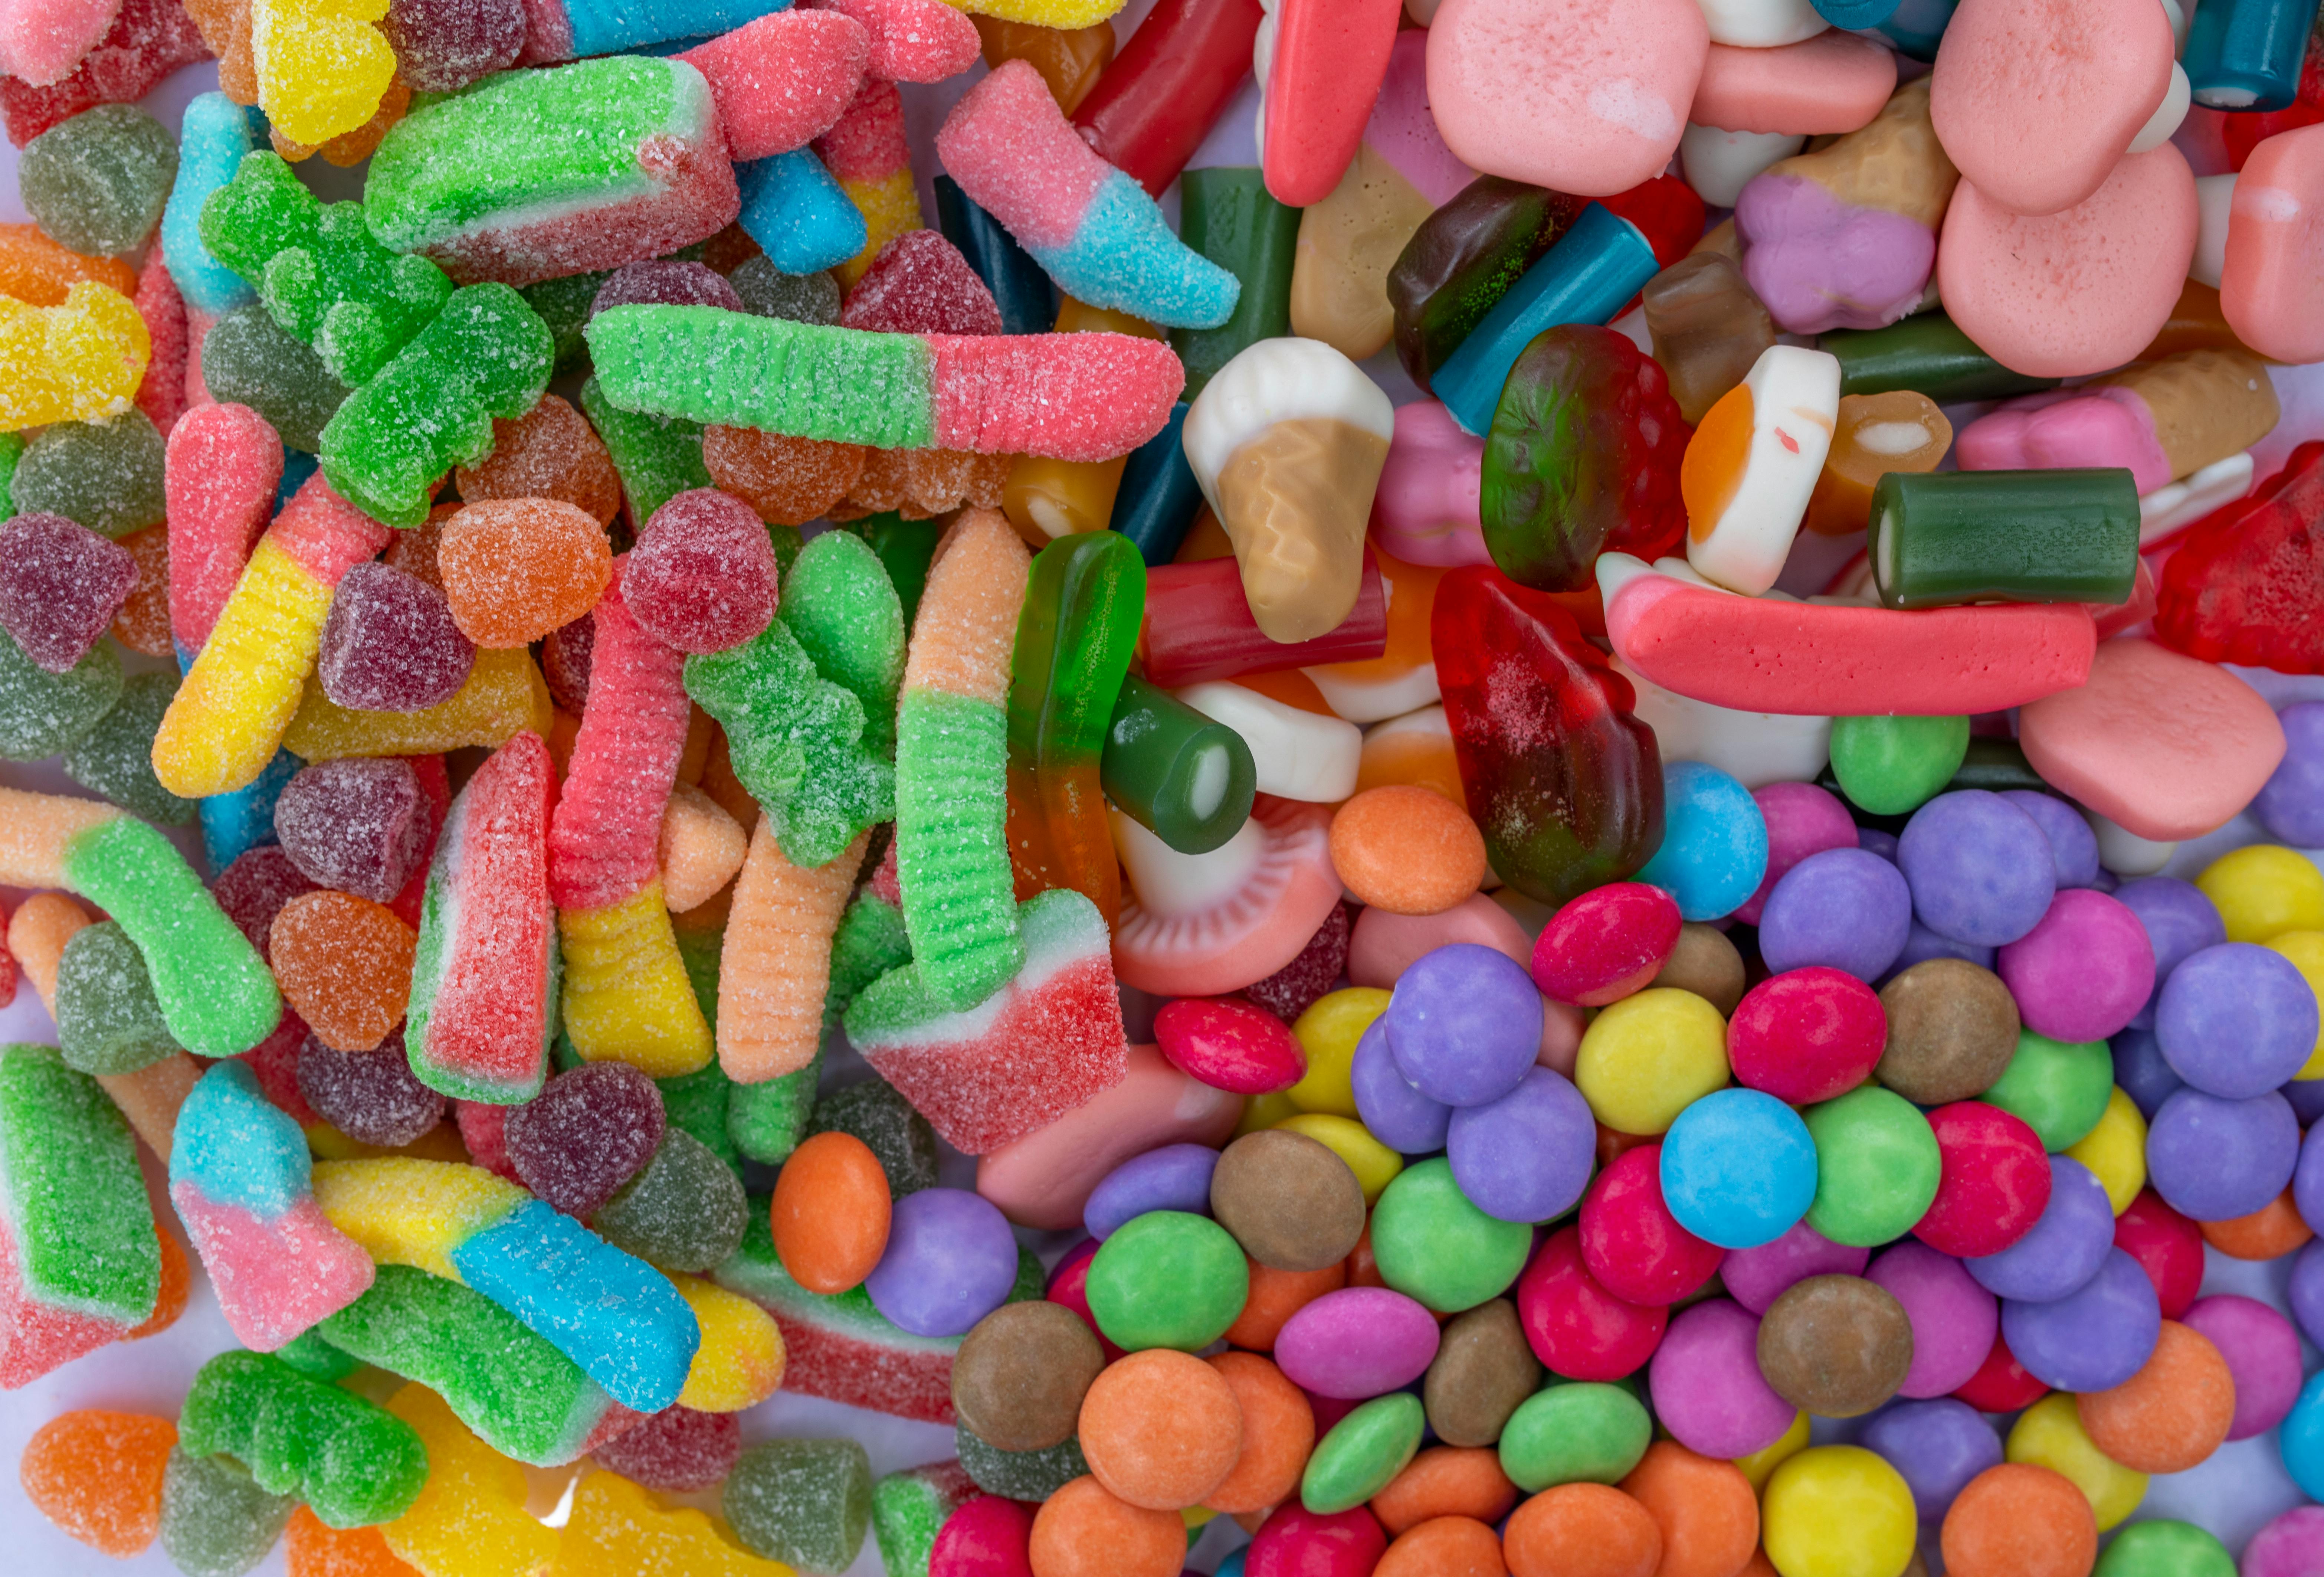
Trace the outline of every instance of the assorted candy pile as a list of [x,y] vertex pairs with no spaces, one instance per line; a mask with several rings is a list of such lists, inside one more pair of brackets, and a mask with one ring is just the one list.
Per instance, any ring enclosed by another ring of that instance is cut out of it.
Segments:
[[[1196,1541],[1240,1577],[2284,1577],[2324,1571],[2324,1508],[2290,1510],[2239,1553],[2189,1522],[2135,1518],[2149,1481],[2270,1431],[2292,1480],[2324,1500],[2324,1246],[2323,874],[2324,700],[2274,708],[2226,664],[2324,674],[2324,434],[2285,433],[2272,366],[2324,357],[2324,22],[2306,1],[1757,0],[1162,0],[1122,39],[1102,0],[0,0],[0,103],[33,224],[0,228],[0,757],[55,759],[85,796],[0,788],[5,954],[54,1017],[56,1044],[0,1046],[0,1387],[170,1326],[203,1269],[239,1346],[202,1364],[175,1418],[71,1411],[42,1425],[20,1464],[31,1500],[91,1548],[235,1577],[286,1539],[292,1577],[840,1573],[875,1539],[891,1577],[1176,1577]],[[954,1429],[956,1457],[883,1478],[850,1439],[745,1440],[742,1415],[781,1388]],[[1185,169],[1254,74],[1258,166]],[[2289,1308],[2200,1290],[2216,1259],[2287,1260]],[[173,135],[134,101],[208,55],[219,74]],[[932,157],[917,173],[901,89],[951,80]],[[320,201],[294,164],[365,167],[357,200]],[[2247,810],[2271,841],[2171,862]],[[1363,362],[1390,349],[1422,399],[1398,406]]]

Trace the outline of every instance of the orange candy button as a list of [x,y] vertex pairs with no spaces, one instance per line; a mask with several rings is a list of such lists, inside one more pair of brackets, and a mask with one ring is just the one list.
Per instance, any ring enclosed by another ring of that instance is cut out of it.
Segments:
[[892,1205],[886,1177],[873,1151],[859,1138],[834,1130],[814,1136],[795,1148],[778,1176],[770,1208],[770,1226],[778,1256],[789,1275],[808,1291],[829,1296],[859,1286],[878,1264],[889,1239]]
[[1334,816],[1330,833],[1330,854],[1342,881],[1363,903],[1402,915],[1425,916],[1449,909],[1476,892],[1486,872],[1486,846],[1475,824],[1461,807],[1434,790],[1406,785],[1390,785],[1367,790],[1344,804]]

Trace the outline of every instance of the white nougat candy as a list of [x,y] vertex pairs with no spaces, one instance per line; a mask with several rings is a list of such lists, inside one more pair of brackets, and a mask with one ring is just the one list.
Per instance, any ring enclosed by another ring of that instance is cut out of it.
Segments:
[[1766,593],[1780,576],[1830,449],[1839,414],[1840,368],[1836,358],[1825,352],[1778,345],[1764,350],[1743,382],[1715,403],[1697,428],[1682,468],[1682,488],[1690,518],[1687,560],[1697,573],[1719,586],[1753,596]]
[[1211,682],[1176,691],[1177,699],[1204,715],[1234,730],[1248,744],[1255,764],[1257,791],[1285,798],[1329,804],[1344,799],[1355,793],[1363,735],[1353,723],[1303,710],[1231,682]]

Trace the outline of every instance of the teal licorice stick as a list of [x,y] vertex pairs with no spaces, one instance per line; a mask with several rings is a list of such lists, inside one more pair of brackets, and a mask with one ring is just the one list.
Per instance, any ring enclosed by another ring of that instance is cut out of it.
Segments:
[[196,1376],[179,1418],[180,1443],[196,1455],[228,1454],[243,1464],[261,1488],[275,1494],[297,1493],[327,1526],[348,1529],[390,1521],[410,1508],[428,1477],[427,1452],[410,1426],[376,1405],[346,1390],[314,1380],[278,1359],[249,1351],[227,1351],[212,1358]]
[[1988,356],[1941,311],[1914,315],[1880,329],[1836,331],[1819,337],[1818,346],[1840,360],[1843,394],[1869,394],[1902,390],[1915,391],[1941,403],[2001,398],[2053,388],[2060,380],[2032,377],[2014,372]]
[[1232,315],[1223,326],[1207,329],[1174,328],[1169,338],[1188,370],[1184,399],[1191,403],[1213,374],[1237,354],[1260,340],[1290,334],[1289,296],[1302,210],[1281,203],[1267,191],[1260,169],[1216,167],[1185,171],[1181,178],[1181,238],[1185,245],[1233,274],[1242,286]]
[[2140,507],[2132,472],[2117,467],[1884,475],[1874,490],[1868,549],[1879,596],[1888,608],[1914,609],[1981,602],[2120,604],[2132,595],[2137,567]]
[[1122,684],[1111,720],[1101,761],[1101,785],[1112,804],[1181,853],[1203,853],[1219,847],[1233,836],[1248,818],[1255,794],[1255,763],[1247,742],[1233,730],[1197,712],[1139,676],[1129,676]]

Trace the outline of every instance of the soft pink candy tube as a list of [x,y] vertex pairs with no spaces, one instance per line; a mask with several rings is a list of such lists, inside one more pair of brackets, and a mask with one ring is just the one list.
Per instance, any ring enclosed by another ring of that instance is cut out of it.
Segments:
[[169,603],[173,641],[188,657],[200,650],[233,590],[260,532],[271,515],[283,466],[283,448],[272,425],[252,410],[238,404],[203,404],[183,414],[169,438],[164,478],[169,543]]

